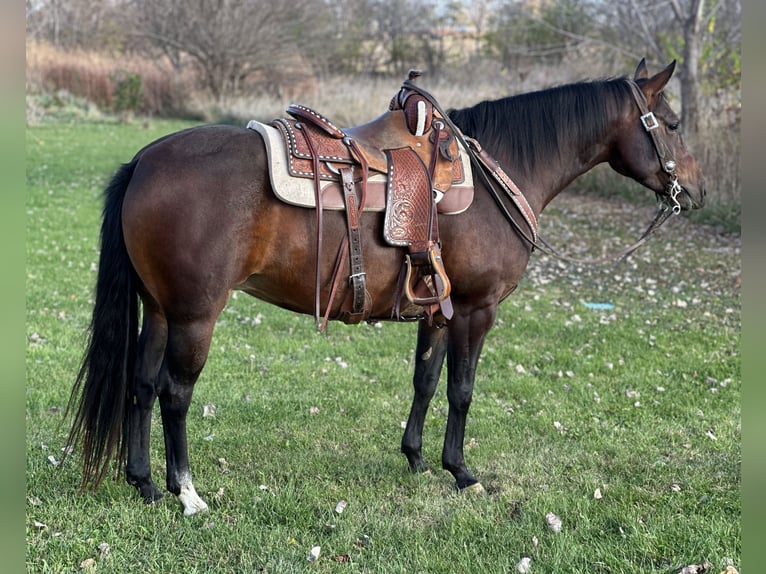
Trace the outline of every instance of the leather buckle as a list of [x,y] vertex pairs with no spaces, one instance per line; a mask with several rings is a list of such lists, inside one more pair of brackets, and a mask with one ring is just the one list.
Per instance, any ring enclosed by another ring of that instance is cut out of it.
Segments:
[[651,111],[639,117],[646,131],[650,131],[659,127],[659,123],[654,115]]

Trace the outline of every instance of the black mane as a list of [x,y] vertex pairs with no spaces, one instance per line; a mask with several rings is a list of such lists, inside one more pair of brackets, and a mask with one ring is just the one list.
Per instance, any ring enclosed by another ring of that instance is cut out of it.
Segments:
[[480,103],[468,108],[450,110],[449,116],[465,135],[473,137],[489,150],[505,150],[509,160],[517,168],[531,172],[539,162],[560,155],[561,142],[574,140],[590,142],[604,135],[608,122],[621,107],[630,90],[625,78],[608,79],[575,83]]

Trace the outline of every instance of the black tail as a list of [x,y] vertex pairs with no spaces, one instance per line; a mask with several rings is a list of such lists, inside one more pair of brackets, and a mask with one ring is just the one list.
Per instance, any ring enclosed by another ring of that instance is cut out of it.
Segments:
[[126,250],[121,221],[123,199],[136,164],[136,160],[120,167],[105,190],[100,254],[93,313],[87,350],[72,390],[66,412],[76,409],[68,443],[73,448],[82,440],[83,489],[90,484],[95,487],[101,482],[107,473],[111,459],[116,455],[120,467],[125,463],[127,446],[123,436],[128,423],[128,411],[132,389],[138,330],[138,303],[135,272]]

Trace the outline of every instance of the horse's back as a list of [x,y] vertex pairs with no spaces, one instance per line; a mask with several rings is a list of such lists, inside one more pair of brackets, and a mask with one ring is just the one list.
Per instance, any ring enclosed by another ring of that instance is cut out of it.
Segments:
[[144,170],[159,164],[168,168],[203,171],[208,173],[212,170],[225,171],[231,166],[225,160],[229,160],[235,164],[243,165],[246,158],[257,158],[258,154],[266,152],[259,134],[245,128],[227,125],[201,125],[176,132],[162,137],[147,145],[137,153],[135,158]]

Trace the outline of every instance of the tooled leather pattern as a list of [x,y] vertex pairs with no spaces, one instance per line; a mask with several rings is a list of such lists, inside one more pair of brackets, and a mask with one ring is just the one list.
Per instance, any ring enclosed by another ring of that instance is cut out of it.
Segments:
[[[320,180],[337,181],[339,177],[328,168],[327,162],[342,164],[355,164],[356,162],[344,140],[328,135],[325,130],[309,122],[285,118],[274,119],[272,125],[278,128],[286,141],[288,171],[293,177],[314,178],[314,165],[312,160],[311,149],[306,140],[307,133],[320,157]],[[369,168],[374,171],[386,172],[384,149],[410,145],[418,152],[424,162],[429,161],[431,152],[429,148],[434,144],[432,132],[421,138],[411,136],[399,138],[400,132],[393,131],[398,137],[383,136],[379,142],[367,132],[357,134],[366,125],[346,129],[351,137],[359,142],[362,147],[368,150],[367,157]],[[444,129],[440,134],[439,150],[436,173],[432,174],[433,187],[443,192],[447,191],[451,186],[465,181],[462,163],[458,157],[457,141]],[[392,129],[387,117],[382,129]],[[375,154],[370,155],[371,148],[376,148]],[[429,145],[421,145],[427,141]]]
[[306,131],[319,155],[320,163],[320,179],[336,181],[339,177],[329,169],[325,162],[331,162],[343,164],[351,164],[355,163],[350,150],[343,140],[329,137],[317,127],[300,121],[283,118],[275,119],[273,124],[281,131],[288,146],[288,168],[291,174],[297,177],[314,177],[314,171],[311,150],[306,138]]
[[430,238],[430,220],[432,208],[432,197],[427,169],[418,155],[410,148],[400,148],[385,151],[389,161],[387,210],[384,226],[384,237],[389,244],[397,246],[408,246],[416,244],[427,244]]

